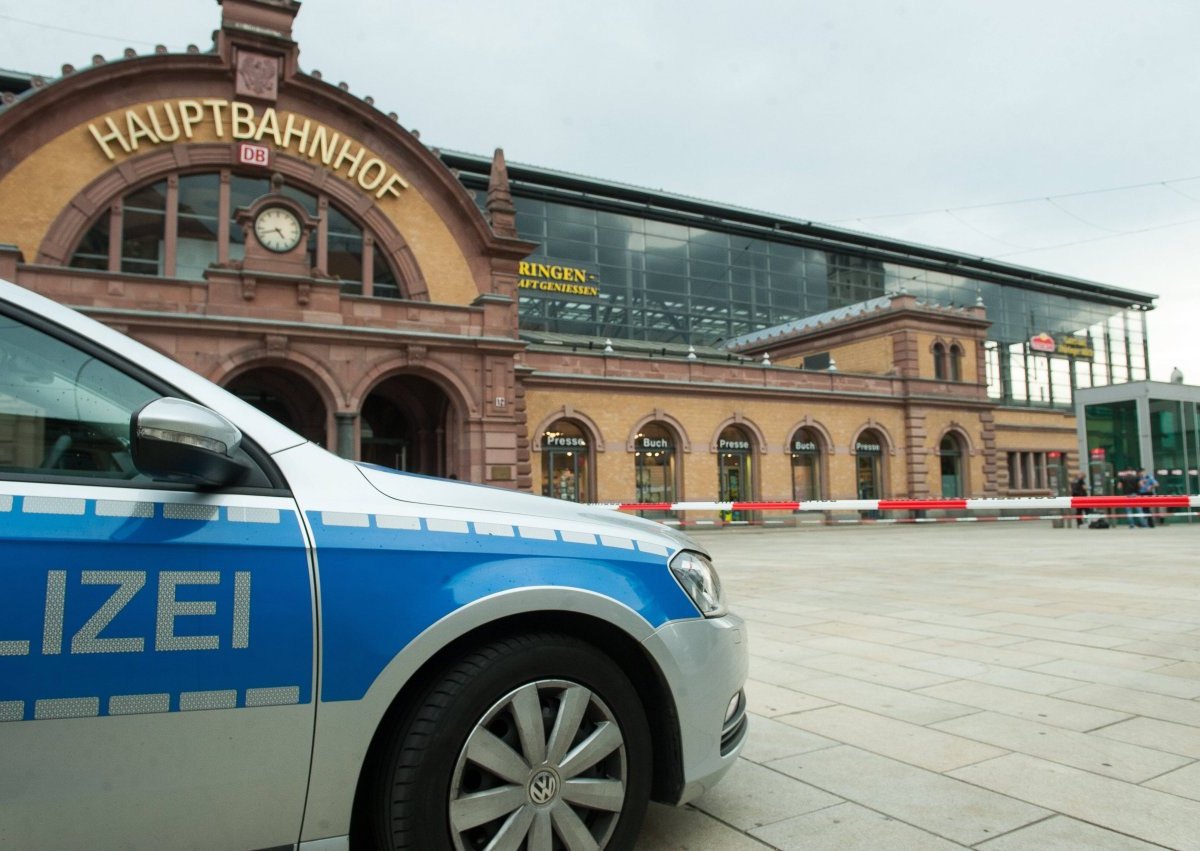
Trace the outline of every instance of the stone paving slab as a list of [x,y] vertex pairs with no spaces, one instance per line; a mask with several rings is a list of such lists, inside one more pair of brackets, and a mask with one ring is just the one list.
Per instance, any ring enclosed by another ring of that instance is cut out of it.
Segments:
[[1144,785],[1149,788],[1160,790],[1191,799],[1200,801],[1200,761],[1186,767],[1146,782]]
[[724,782],[694,803],[696,808],[731,826],[748,831],[842,803],[843,799],[793,778],[787,777],[772,769],[746,760],[740,760],[727,775],[728,783]]
[[1072,730],[1089,730],[1127,720],[1128,715],[1110,710],[1092,707],[1079,703],[974,681],[964,680],[919,690],[921,694],[974,707],[980,710],[995,710],[1017,717],[1038,721]]
[[969,783],[1025,800],[1090,823],[1181,851],[1200,849],[1200,803],[1155,790],[1115,780],[1026,755],[1014,754],[951,772],[951,776]]
[[[945,726],[939,730],[894,719],[846,706],[831,706],[826,708],[797,713],[782,717],[782,722],[839,742],[846,743],[920,767],[936,771],[945,771],[1002,755],[1007,752],[971,739],[943,732]],[[1164,765],[1163,771],[1178,767],[1180,762]]]
[[848,848],[883,849],[890,851],[953,851],[965,846],[941,838],[869,809],[847,802],[751,831],[753,836],[774,848],[789,851],[843,851]]
[[965,844],[977,843],[1050,816],[1048,811],[1005,794],[1000,794],[944,774],[923,769],[851,746],[839,746],[769,763],[768,767],[942,837]]
[[[995,712],[982,712],[933,725],[936,729],[1012,751],[1034,756],[1133,783],[1147,781],[1191,763],[1189,757],[1128,743],[1128,738],[1108,735],[1109,728],[1096,731],[1097,735],[1067,730]],[[1126,724],[1145,719],[1134,719],[1114,726],[1119,728]],[[1121,741],[1098,740],[1096,735]]]
[[1194,759],[1200,759],[1200,728],[1155,719],[1141,718],[1135,718],[1096,731],[1099,736],[1159,750],[1167,753],[1184,755]]
[[1159,527],[1148,534],[1111,530],[1054,529],[1049,523],[1010,523],[704,531],[695,536],[715,557],[733,609],[746,618],[751,656],[750,739],[735,767],[715,789],[683,809],[652,805],[637,851],[808,851],[1088,849],[1124,851],[1153,848],[1200,849],[1200,562],[1200,525]]
[[1162,846],[1149,844],[1145,842],[1064,816],[1057,816],[976,846],[979,851],[1041,851],[1045,849],[1055,851],[1161,851]]

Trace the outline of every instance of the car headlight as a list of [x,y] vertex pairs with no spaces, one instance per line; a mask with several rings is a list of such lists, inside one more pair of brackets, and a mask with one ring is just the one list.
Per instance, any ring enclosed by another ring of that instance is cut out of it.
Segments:
[[684,550],[677,554],[669,563],[670,569],[683,589],[704,617],[718,617],[726,614],[727,610],[719,577],[711,561],[705,556],[697,552]]

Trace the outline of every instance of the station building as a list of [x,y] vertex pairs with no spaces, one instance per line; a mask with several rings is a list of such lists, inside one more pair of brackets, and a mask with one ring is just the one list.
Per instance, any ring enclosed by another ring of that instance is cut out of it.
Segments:
[[489,157],[432,149],[373,103],[301,66],[291,27],[301,5],[291,0],[223,0],[212,49],[93,59],[87,67],[64,66],[59,78],[0,74],[0,276],[82,310],[178,360],[339,454],[386,466],[581,501],[783,500],[1056,494],[1079,465],[1074,390],[1147,379],[1145,312],[1154,307],[1153,295],[750,210],[507,162],[501,150]]

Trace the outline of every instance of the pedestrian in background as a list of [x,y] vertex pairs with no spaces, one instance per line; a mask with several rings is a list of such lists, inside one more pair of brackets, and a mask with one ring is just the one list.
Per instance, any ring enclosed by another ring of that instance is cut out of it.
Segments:
[[[1155,496],[1159,484],[1153,474],[1143,469],[1139,469],[1138,474],[1138,496]],[[1154,528],[1154,515],[1151,507],[1148,507],[1144,516],[1147,528]]]
[[[1138,472],[1132,469],[1125,469],[1118,474],[1118,479],[1121,495],[1127,497],[1137,497],[1140,489],[1140,477]],[[1125,510],[1130,528],[1146,528],[1146,519],[1137,508],[1127,506]]]
[[[1088,493],[1085,476],[1081,472],[1071,481],[1070,493],[1072,497],[1086,497]],[[1079,528],[1083,526],[1085,518],[1085,510],[1082,508],[1078,508],[1075,515],[1076,523],[1076,527]]]

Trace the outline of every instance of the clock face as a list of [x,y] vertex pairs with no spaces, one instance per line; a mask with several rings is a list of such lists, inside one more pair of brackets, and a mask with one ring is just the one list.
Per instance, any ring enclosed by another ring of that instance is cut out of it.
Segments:
[[287,252],[298,246],[303,234],[301,223],[293,212],[283,207],[268,207],[260,212],[254,222],[254,233],[261,244],[270,251],[281,253]]

